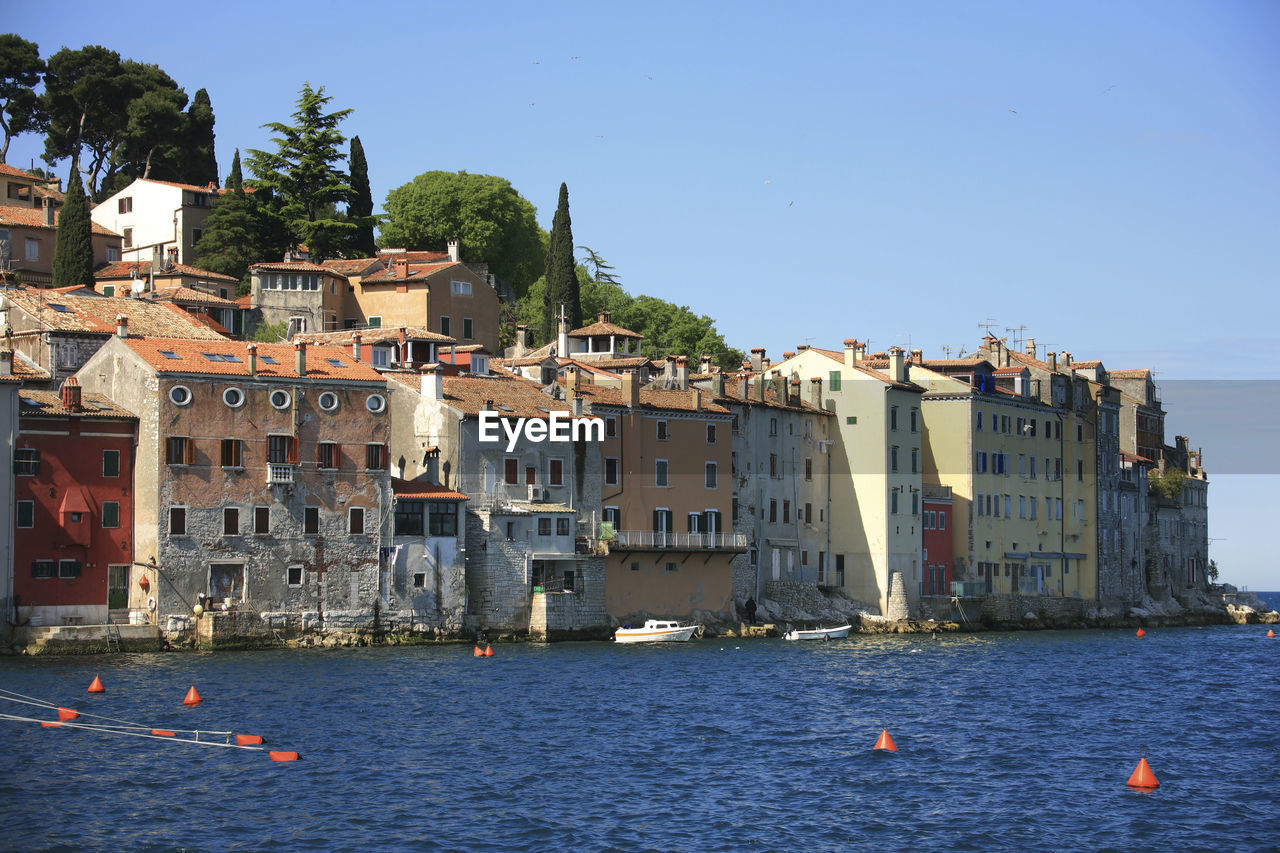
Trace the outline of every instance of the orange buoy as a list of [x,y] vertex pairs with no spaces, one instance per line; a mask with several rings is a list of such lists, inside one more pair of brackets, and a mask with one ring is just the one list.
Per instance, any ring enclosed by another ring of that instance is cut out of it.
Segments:
[[105,688],[102,683],[99,677],[96,674],[88,689],[88,693],[100,693],[105,692]]
[[199,704],[202,702],[202,698],[199,694],[194,686],[192,684],[184,699],[184,704],[188,706],[194,706]]
[[153,729],[149,731],[153,736],[168,737],[176,737],[176,733],[171,731],[157,729]]
[[241,746],[256,745],[260,745],[264,743],[264,739],[260,736],[254,735],[235,734],[236,743]]
[[484,653],[479,646],[475,646],[473,650],[473,657],[483,657]]
[[80,716],[78,712],[72,709],[60,707],[57,708],[59,720],[63,721],[74,720]]
[[297,761],[302,759],[299,753],[291,751],[269,751],[268,754],[272,761]]
[[491,646],[487,644],[483,653],[485,657],[493,657],[494,653]]
[[1266,635],[1269,638],[1273,638],[1275,637],[1275,633],[1273,629],[1269,629]]
[[46,728],[53,727],[60,727],[62,723],[56,722],[41,721],[41,726]]
[[1136,637],[1140,638],[1145,636],[1145,631],[1140,627],[1136,632]]
[[885,728],[879,737],[873,749],[878,750],[897,751],[898,749],[895,743]]
[[1144,756],[1140,761],[1128,780],[1126,785],[1139,789],[1148,790],[1152,790],[1160,785]]

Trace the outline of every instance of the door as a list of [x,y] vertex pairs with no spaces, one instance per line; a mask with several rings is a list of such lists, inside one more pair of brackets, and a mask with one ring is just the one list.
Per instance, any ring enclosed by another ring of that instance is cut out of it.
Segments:
[[127,607],[129,569],[129,565],[108,565],[108,609],[122,609]]

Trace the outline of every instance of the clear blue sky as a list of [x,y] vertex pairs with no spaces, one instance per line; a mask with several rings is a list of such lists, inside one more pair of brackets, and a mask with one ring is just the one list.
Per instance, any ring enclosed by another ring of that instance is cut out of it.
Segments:
[[[21,4],[7,11],[5,27],[39,43],[43,54],[96,42],[167,70],[190,94],[207,87],[215,113],[219,161],[225,174],[234,148],[269,147],[262,123],[288,119],[302,81],[325,87],[337,106],[356,109],[342,129],[365,143],[375,200],[425,170],[464,170],[506,177],[549,225],[561,181],[569,186],[575,239],[614,263],[626,289],[670,299],[712,316],[731,345],[779,353],[804,342],[835,347],[848,336],[870,339],[874,349],[910,344],[933,356],[978,345],[981,322],[1116,368],[1153,367],[1162,379],[1274,379],[1280,339],[1275,329],[1280,239],[1280,3],[1258,2],[1038,3],[421,3]],[[1262,419],[1256,448],[1271,476],[1236,471],[1212,485],[1211,550],[1229,581],[1280,590],[1262,510],[1276,491],[1277,419]],[[1206,431],[1190,436],[1215,476],[1214,418],[1199,414]],[[10,150],[9,163],[23,167],[42,150],[36,137],[23,137]],[[1168,434],[1188,432],[1175,408],[1170,413]]]

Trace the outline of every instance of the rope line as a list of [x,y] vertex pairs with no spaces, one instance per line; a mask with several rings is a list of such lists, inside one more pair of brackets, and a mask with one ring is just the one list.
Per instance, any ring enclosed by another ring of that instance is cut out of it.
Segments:
[[[125,729],[130,728],[148,731],[160,727],[146,725],[107,716],[87,712],[72,708],[67,708],[77,712],[81,718],[91,718],[119,724],[115,726],[101,726],[106,729]],[[0,689],[0,694],[12,694],[10,695],[0,695],[0,699],[55,711],[64,706],[11,691]],[[205,735],[213,735],[229,737],[233,735],[233,731],[205,731]],[[173,731],[190,732],[198,736],[199,731],[190,729],[172,729]]]
[[136,732],[117,727],[81,724],[68,721],[50,721],[16,715],[0,713],[0,719],[41,724],[53,722],[57,727],[75,728],[109,734],[114,734],[173,742],[189,743],[198,745],[258,751],[266,751],[266,746],[251,746],[198,739],[199,731],[190,730],[198,736],[194,739],[173,737],[151,734],[149,730],[145,732]]

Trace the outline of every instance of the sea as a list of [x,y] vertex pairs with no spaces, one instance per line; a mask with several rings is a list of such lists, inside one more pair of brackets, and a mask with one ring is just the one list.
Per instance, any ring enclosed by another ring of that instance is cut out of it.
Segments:
[[[1280,642],[1257,625],[1128,630],[865,636],[825,642],[724,639],[632,646],[599,642],[501,645],[486,659],[465,645],[0,659],[0,849],[19,851],[796,851],[909,850],[987,851],[1280,850]],[[273,761],[265,750],[227,746],[225,731],[263,736],[266,749],[299,753],[299,761]],[[89,728],[47,727],[13,717],[53,721],[55,705],[78,711]],[[1144,793],[1125,784],[1144,757],[1160,785]],[[106,724],[175,731],[176,738],[124,735]],[[898,747],[892,752],[872,749],[884,730]],[[182,703],[192,686],[203,700],[190,708]],[[106,692],[86,692],[96,676]]]

